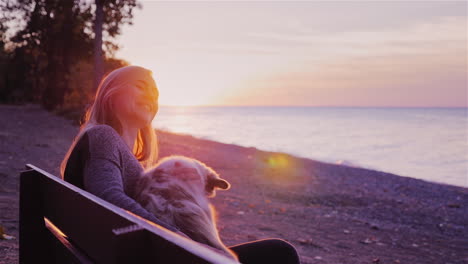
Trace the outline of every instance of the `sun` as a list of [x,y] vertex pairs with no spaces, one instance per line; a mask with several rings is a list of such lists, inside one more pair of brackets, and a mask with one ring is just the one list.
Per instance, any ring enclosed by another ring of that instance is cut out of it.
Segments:
[[180,96],[172,94],[168,94],[166,95],[160,95],[159,103],[160,105],[171,106],[192,106],[203,105],[200,103],[195,101],[191,98],[180,98]]
[[162,80],[158,82],[159,96],[159,105],[178,106],[193,106],[212,105],[216,104],[219,100],[217,97],[219,87],[212,86],[208,81],[198,81],[180,80],[180,76],[179,79]]
[[165,91],[164,90],[160,91],[159,104],[169,106],[197,106],[208,105],[212,104],[207,96],[203,92],[197,91],[183,90],[179,90],[173,89],[175,90]]
[[[159,105],[184,106],[203,106],[224,105],[229,101],[230,95],[234,93],[243,83],[239,81],[240,75],[236,74],[236,70],[228,67],[220,67],[219,65],[203,64],[194,64],[189,63],[185,64],[177,65],[168,64],[158,67],[152,67],[157,70],[153,74],[159,90]],[[203,61],[204,57],[200,57],[195,61]]]

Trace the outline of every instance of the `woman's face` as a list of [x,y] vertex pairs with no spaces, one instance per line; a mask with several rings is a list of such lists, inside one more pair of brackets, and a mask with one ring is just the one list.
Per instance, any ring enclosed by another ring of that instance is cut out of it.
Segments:
[[159,96],[156,84],[152,77],[148,76],[139,78],[129,83],[127,87],[118,92],[114,100],[114,111],[121,122],[139,129],[149,125],[158,111],[158,96]]

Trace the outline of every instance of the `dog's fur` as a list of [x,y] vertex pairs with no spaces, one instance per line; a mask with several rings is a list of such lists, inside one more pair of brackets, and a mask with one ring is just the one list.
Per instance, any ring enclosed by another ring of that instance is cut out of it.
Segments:
[[163,159],[153,168],[145,171],[137,183],[135,191],[136,195],[135,199],[145,208],[157,217],[165,222],[174,226],[194,240],[208,245],[223,251],[230,256],[237,259],[234,253],[230,250],[221,242],[216,226],[214,214],[215,212],[214,208],[209,202],[207,197],[214,197],[216,188],[225,190],[230,188],[230,184],[225,180],[220,178],[216,172],[198,160],[180,156],[172,156]]

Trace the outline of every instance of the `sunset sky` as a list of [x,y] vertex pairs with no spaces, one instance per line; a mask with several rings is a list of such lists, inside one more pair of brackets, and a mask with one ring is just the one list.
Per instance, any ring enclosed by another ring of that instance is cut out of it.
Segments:
[[121,48],[117,55],[133,64],[144,66],[152,70],[160,90],[160,105],[290,105],[315,106],[467,107],[468,44],[467,5],[466,1],[354,1],[300,2],[234,1],[230,2],[210,1],[201,2],[193,1],[183,2],[141,1],[143,8],[135,12],[134,25],[125,27],[119,41]]

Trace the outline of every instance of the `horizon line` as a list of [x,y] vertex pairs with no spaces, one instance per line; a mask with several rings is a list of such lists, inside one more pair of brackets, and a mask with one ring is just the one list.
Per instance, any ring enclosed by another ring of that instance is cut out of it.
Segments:
[[464,109],[468,109],[468,105],[466,106],[364,106],[342,105],[223,105],[209,104],[189,105],[161,104],[160,107],[299,107],[322,108],[413,108],[417,109],[432,108],[458,109],[462,108]]

